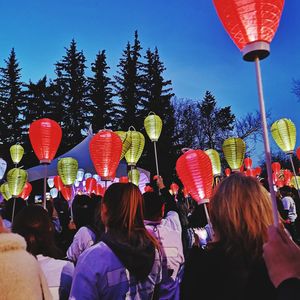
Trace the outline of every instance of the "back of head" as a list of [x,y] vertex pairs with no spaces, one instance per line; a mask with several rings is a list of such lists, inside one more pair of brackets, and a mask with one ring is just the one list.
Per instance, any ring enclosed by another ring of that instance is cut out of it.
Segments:
[[55,246],[54,237],[54,229],[50,218],[46,210],[42,206],[38,205],[31,205],[22,209],[16,217],[15,217],[12,228],[12,231],[19,234],[24,237],[27,243],[27,250],[34,255],[43,254],[41,255],[49,256],[55,258],[61,257],[61,253],[59,249]]
[[242,255],[250,259],[261,257],[263,243],[267,238],[267,227],[273,223],[272,207],[270,197],[266,189],[255,179],[244,175],[240,173],[235,173],[223,180],[218,186],[215,191],[211,201],[211,211],[210,209],[211,220],[216,235],[216,239],[224,246],[227,253]]
[[288,197],[286,196],[293,197],[293,191],[291,187],[287,186],[282,186],[284,187],[280,188],[280,192],[283,198],[284,197]]
[[156,220],[160,217],[162,217],[162,208],[164,204],[161,198],[156,192],[147,192],[143,194],[144,206],[144,218],[147,220]]

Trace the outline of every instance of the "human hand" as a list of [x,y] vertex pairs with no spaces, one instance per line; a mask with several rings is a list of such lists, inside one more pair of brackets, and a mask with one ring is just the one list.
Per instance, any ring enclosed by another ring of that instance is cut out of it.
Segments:
[[272,282],[276,288],[285,280],[291,278],[300,278],[300,249],[292,240],[285,231],[283,226],[281,223],[278,229],[274,226],[270,226],[268,230],[268,241],[263,246],[263,256],[268,270],[269,276]]
[[76,230],[76,226],[73,220],[71,220],[68,225],[68,229],[71,230]]
[[155,177],[157,186],[158,186],[159,191],[160,190],[164,188],[165,188],[165,186],[163,180],[161,176],[156,175]]

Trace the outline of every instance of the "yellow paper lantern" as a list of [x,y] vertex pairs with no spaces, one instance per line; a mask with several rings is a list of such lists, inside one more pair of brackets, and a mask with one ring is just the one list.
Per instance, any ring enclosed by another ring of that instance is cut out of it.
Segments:
[[294,124],[290,119],[283,118],[281,119],[276,121],[272,124],[271,128],[271,132],[272,136],[279,148],[285,152],[286,154],[290,154],[293,153],[295,147],[296,141],[296,128]]
[[157,115],[151,112],[145,119],[144,122],[144,126],[147,134],[152,142],[157,142],[160,136],[162,129],[162,122],[161,118]]
[[21,160],[23,156],[24,152],[24,149],[20,144],[16,144],[10,147],[10,152],[11,158],[14,164],[18,164]]
[[221,174],[221,166],[219,153],[215,150],[213,149],[209,149],[204,152],[209,156],[209,157],[211,161],[212,165],[213,175],[216,176],[220,176]]
[[232,171],[240,171],[240,167],[242,166],[245,154],[246,146],[245,142],[240,138],[239,138],[231,137],[233,138],[229,138],[224,141],[222,147],[225,158]]
[[[296,189],[300,189],[297,187],[300,187],[300,176],[293,176],[290,182],[290,186],[295,188]],[[297,184],[298,182],[298,186]]]
[[8,199],[12,198],[12,196],[9,190],[8,183],[3,183],[0,187],[0,191],[2,195],[5,200],[10,200]]
[[132,140],[131,139],[131,135],[124,131],[115,131],[116,135],[117,133],[120,138],[121,138],[122,142],[122,150],[120,159],[121,161],[124,157],[126,153],[129,149],[131,145]]
[[24,187],[27,180],[27,173],[25,170],[18,168],[14,168],[7,172],[7,181],[9,189],[9,191],[13,197],[17,197],[22,191]]
[[135,168],[133,169],[128,172],[128,176],[129,182],[133,183],[134,184],[137,186],[139,185],[140,173],[138,169]]
[[74,183],[77,176],[78,167],[78,163],[77,160],[71,157],[67,157],[59,159],[57,166],[58,173],[64,185],[70,186],[71,185]]
[[[130,135],[131,139],[131,145],[127,152],[126,151],[125,158],[126,160],[128,165],[131,166],[135,166],[140,158],[142,154],[144,147],[145,143],[145,139],[142,133],[141,133],[137,131],[132,127],[130,127],[127,133]],[[132,128],[135,130],[130,130]]]

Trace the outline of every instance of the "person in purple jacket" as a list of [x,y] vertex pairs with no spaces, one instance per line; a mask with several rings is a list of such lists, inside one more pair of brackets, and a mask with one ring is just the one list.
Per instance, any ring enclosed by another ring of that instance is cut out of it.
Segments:
[[80,255],[75,271],[70,297],[72,300],[76,299],[81,300],[87,299],[91,300],[96,299],[158,299],[158,290],[162,275],[162,266],[159,243],[146,229],[143,222],[143,202],[141,193],[135,185],[131,183],[114,183],[106,191],[101,206],[101,219],[105,226],[105,234],[101,237],[101,241],[97,244],[88,249]]

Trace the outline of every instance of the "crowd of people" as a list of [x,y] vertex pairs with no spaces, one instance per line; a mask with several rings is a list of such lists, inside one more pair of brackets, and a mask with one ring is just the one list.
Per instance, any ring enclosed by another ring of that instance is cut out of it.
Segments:
[[179,194],[174,198],[165,186],[162,177],[157,176],[151,190],[142,194],[137,186],[131,183],[115,183],[109,186],[103,197],[92,195],[78,195],[73,199],[71,216],[67,201],[60,198],[47,200],[47,210],[38,204],[26,205],[23,200],[17,199],[15,205],[10,201],[4,203],[0,219],[0,300],[70,299],[74,300],[95,299],[212,299],[238,300],[251,299],[298,299],[300,294],[300,249],[298,243],[296,206],[291,189],[285,188],[278,192],[280,223],[278,227],[274,227],[271,202],[269,193],[257,179],[238,173],[234,173],[218,183],[207,206],[210,219],[209,223],[203,204],[198,204],[190,198]]

